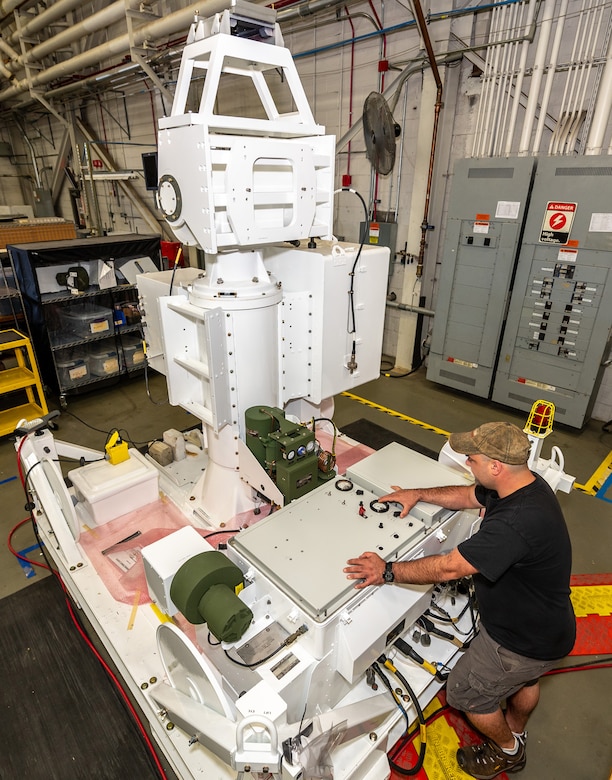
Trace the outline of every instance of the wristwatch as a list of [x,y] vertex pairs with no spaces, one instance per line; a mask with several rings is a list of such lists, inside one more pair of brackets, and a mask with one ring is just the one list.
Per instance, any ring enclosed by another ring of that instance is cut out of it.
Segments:
[[392,583],[395,579],[393,571],[393,563],[389,561],[386,563],[384,572],[383,573],[383,579],[385,583]]

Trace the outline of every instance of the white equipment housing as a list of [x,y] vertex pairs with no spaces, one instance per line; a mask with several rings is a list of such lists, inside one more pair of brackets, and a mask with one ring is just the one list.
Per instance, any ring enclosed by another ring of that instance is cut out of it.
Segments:
[[[159,121],[159,204],[177,239],[206,251],[206,269],[194,277],[193,272],[142,275],[138,280],[145,315],[145,332],[152,345],[154,366],[166,374],[171,404],[182,406],[203,422],[209,463],[186,508],[207,526],[220,527],[237,514],[252,509],[258,491],[276,503],[284,501],[262,468],[258,469],[245,445],[244,414],[253,405],[276,407],[302,420],[329,415],[333,395],[378,377],[382,347],[389,249],[376,246],[343,245],[333,239],[334,139],[315,123],[290,53],[284,46],[272,10],[235,2],[229,11],[193,25],[185,46],[171,115]],[[256,99],[256,106],[243,101],[245,82]],[[232,100],[238,90],[242,102],[230,112]]]
[[[278,241],[290,241],[307,237],[332,236],[335,138],[324,134],[324,128],[315,122],[289,50],[282,46],[227,34],[233,25],[228,19],[262,14],[262,10],[234,4],[232,16],[228,11],[208,25],[202,22],[193,26],[183,54],[171,115],[161,120],[158,144],[159,200],[168,222],[179,240],[188,245],[197,245],[210,254],[233,247],[256,247]],[[263,118],[216,113],[222,76],[240,78],[239,94],[244,95],[245,81],[255,90]],[[197,112],[186,109],[193,81],[205,77]],[[289,92],[284,101],[288,110],[283,111],[271,88],[283,84]],[[272,85],[265,77],[270,74],[274,76]]]

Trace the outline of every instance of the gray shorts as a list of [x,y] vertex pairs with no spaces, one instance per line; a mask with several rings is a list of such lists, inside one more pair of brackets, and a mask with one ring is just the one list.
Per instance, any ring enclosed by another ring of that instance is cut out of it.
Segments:
[[502,701],[526,685],[536,683],[540,676],[558,664],[558,660],[545,661],[528,658],[505,649],[492,639],[481,625],[479,633],[472,641],[468,649],[464,652],[451,672],[447,681],[447,701],[453,707],[464,712],[479,714],[489,714],[496,711]]

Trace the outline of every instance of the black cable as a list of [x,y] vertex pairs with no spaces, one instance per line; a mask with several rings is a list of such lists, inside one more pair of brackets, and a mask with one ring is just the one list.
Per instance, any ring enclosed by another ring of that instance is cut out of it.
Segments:
[[172,293],[173,287],[176,270],[178,266],[178,258],[175,260],[172,272],[169,291],[169,294],[171,297]]
[[[421,727],[420,722],[416,727],[412,729],[398,740],[389,752],[391,759],[395,759],[401,751],[405,748],[407,744],[413,740],[416,735],[420,733]],[[445,711],[450,710],[450,706],[446,702],[425,718],[425,725],[429,725],[435,720],[441,716]]]
[[419,723],[419,732],[421,736],[419,754],[416,764],[411,769],[406,769],[397,764],[392,760],[390,760],[390,767],[403,776],[411,776],[417,774],[423,766],[426,752],[426,736],[425,732],[426,722],[417,697],[405,677],[395,668],[393,672],[406,690],[416,709]]
[[204,540],[217,535],[228,534],[233,534],[238,533],[241,529],[223,529],[225,530],[220,530],[203,535],[202,537]]
[[399,698],[398,694],[394,690],[385,674],[383,674],[378,662],[374,662],[370,667],[374,673],[378,676],[391,695],[403,716],[406,723],[406,729],[404,734],[408,732],[410,725],[408,714]]
[[66,409],[62,414],[67,414],[73,417],[84,426],[89,428],[94,431],[108,435],[108,430],[104,430],[96,427],[86,422],[73,412]]
[[164,400],[158,401],[154,400],[151,394],[149,384],[148,368],[149,368],[148,356],[145,354],[144,373],[145,385],[145,389],[147,396],[151,403],[157,406],[167,405],[169,403],[169,399],[167,398]]
[[238,660],[234,658],[224,649],[224,652],[227,658],[233,663],[244,668],[255,668],[260,665],[266,662],[272,658],[276,655],[285,647],[287,646],[283,643],[268,655],[261,659],[255,662],[249,664]]
[[115,431],[121,436],[122,430],[125,435],[121,437],[130,443],[135,448],[149,444],[149,440],[145,441],[134,441],[129,434],[126,428],[117,429],[119,428],[105,429],[98,428],[88,423],[73,412],[66,410],[62,413],[68,414],[75,418],[79,422],[86,427],[94,431],[105,434],[106,438],[105,445]]
[[423,365],[425,357],[423,356],[417,366],[406,372],[401,374],[392,374],[381,370],[381,372],[386,378],[390,378],[394,379],[403,378],[407,377],[417,372]]
[[349,296],[349,304],[350,320],[348,326],[348,333],[352,334],[356,333],[356,322],[354,304],[354,290],[355,270],[363,248],[367,234],[367,225],[369,221],[369,216],[367,206],[363,197],[359,192],[350,188],[343,188],[343,191],[355,194],[361,201],[364,211],[364,227],[360,241],[359,247],[349,275],[350,279]]
[[239,666],[246,668],[254,668],[266,662],[279,653],[283,648],[287,647],[308,631],[308,627],[304,624],[294,632],[286,637],[277,648],[264,658],[250,664],[242,662],[230,656],[227,650],[224,650],[226,657],[232,662]]
[[[421,741],[419,755],[414,766],[408,769],[397,764],[389,757],[389,762],[391,768],[403,776],[414,776],[422,769],[424,762],[426,751],[426,734],[425,730],[426,724],[423,712],[418,701],[418,698],[406,679],[385,656],[381,656],[378,660],[396,676],[403,686],[415,707],[419,724],[419,729],[421,737]],[[371,666],[392,694],[398,706],[404,715],[407,725],[403,738],[410,732],[410,723],[407,712],[386,677],[376,662]]]
[[[31,499],[31,494],[28,493],[27,486],[30,474],[35,467],[42,464],[43,460],[39,460],[30,466],[24,477],[25,485],[26,486],[24,491],[25,493],[26,501],[29,503]],[[59,462],[56,459],[55,462]]]
[[[359,247],[352,267],[349,273],[350,281],[349,289],[348,293],[349,297],[349,320],[347,323],[347,333],[353,336],[356,332],[356,320],[354,304],[354,292],[355,270],[361,254],[365,241],[367,233],[367,227],[369,220],[368,208],[362,195],[354,189],[348,187],[344,187],[335,192],[348,192],[357,196],[361,201],[364,211],[364,227],[360,241]],[[351,355],[349,361],[349,366],[351,373],[356,366],[355,355],[356,357],[356,336],[352,340]]]

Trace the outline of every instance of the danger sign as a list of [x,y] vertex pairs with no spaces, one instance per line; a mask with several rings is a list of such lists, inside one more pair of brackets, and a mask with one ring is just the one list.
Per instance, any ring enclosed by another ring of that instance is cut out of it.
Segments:
[[572,224],[577,205],[576,203],[554,202],[548,202],[542,226],[540,238],[540,243],[555,244],[565,244],[568,242]]

